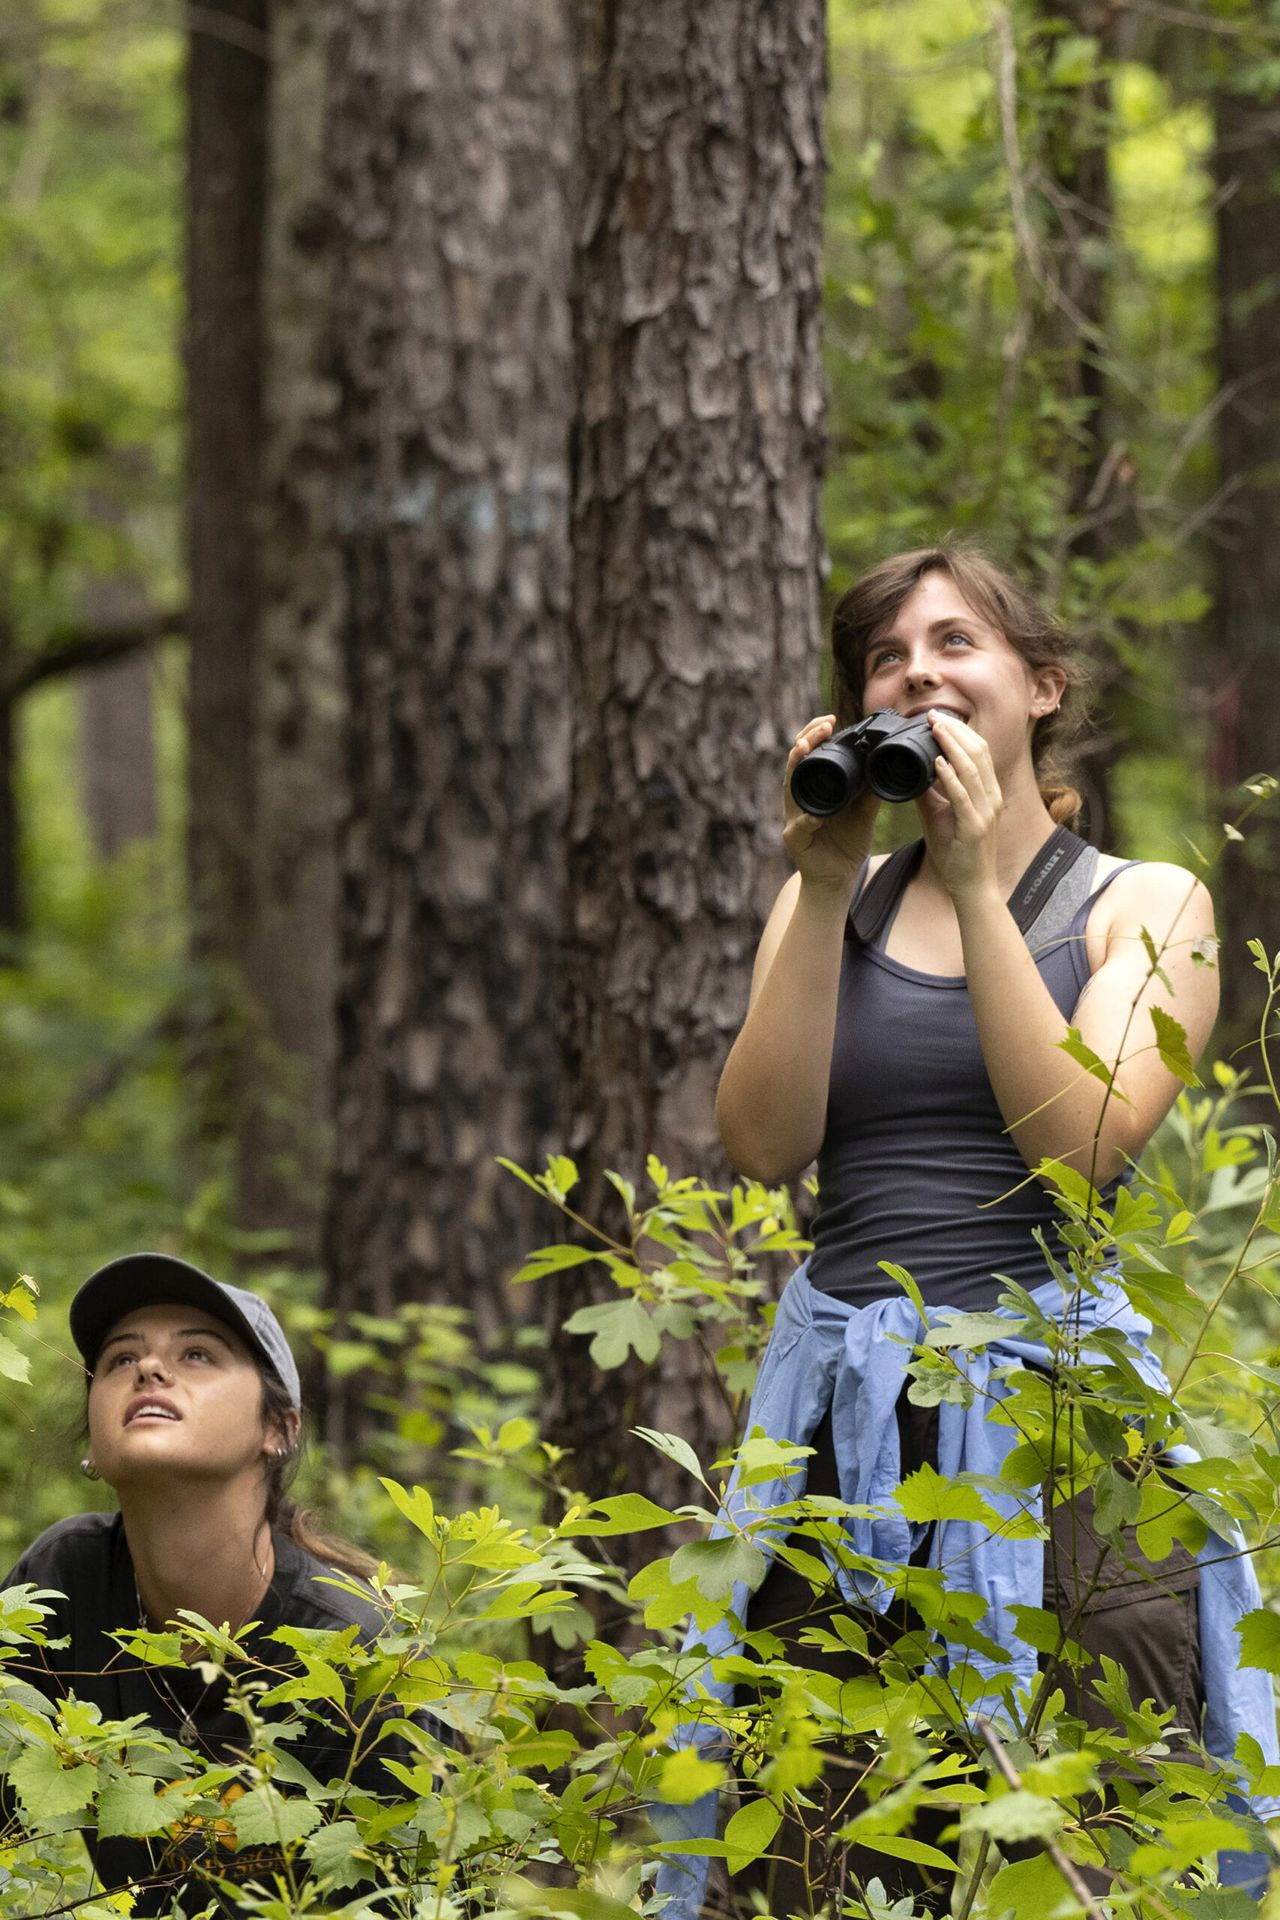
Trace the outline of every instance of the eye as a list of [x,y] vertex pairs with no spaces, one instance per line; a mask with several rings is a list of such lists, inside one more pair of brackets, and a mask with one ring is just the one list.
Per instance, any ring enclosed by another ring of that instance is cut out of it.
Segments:
[[969,635],[960,630],[955,630],[945,635],[944,644],[949,646],[956,641],[967,647],[973,644]]
[[131,1365],[136,1364],[137,1354],[127,1349],[117,1349],[107,1362],[107,1371],[117,1370],[123,1365]]
[[871,657],[869,662],[868,671],[872,673],[876,672],[899,656],[900,651],[897,647],[885,646],[876,651]]
[[211,1349],[202,1345],[192,1344],[183,1349],[183,1358],[195,1358],[206,1361],[212,1361],[214,1357]]

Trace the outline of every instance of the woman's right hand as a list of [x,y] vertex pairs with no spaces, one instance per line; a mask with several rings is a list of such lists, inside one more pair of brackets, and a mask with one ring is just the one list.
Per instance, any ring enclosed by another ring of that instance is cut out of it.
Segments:
[[828,713],[809,721],[797,736],[787,761],[784,779],[784,844],[804,884],[852,890],[863,862],[870,854],[880,799],[868,786],[838,814],[822,817],[811,816],[799,807],[791,792],[792,773],[804,757],[831,738],[836,730],[836,716]]

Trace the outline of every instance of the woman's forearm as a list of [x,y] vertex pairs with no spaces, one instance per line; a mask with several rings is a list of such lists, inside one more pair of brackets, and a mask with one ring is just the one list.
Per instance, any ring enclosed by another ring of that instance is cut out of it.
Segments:
[[717,1096],[717,1120],[726,1151],[734,1167],[749,1177],[775,1182],[796,1177],[816,1157],[824,1134],[844,934],[852,891],[851,887],[801,884],[791,916],[726,1064]]

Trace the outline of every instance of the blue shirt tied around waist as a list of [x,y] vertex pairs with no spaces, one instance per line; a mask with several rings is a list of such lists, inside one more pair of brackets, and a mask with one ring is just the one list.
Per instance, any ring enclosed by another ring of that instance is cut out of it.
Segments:
[[[807,1445],[829,1407],[842,1497],[849,1505],[884,1507],[874,1515],[842,1522],[853,1553],[904,1566],[925,1530],[904,1520],[891,1498],[901,1479],[896,1409],[912,1348],[922,1337],[920,1317],[908,1297],[898,1293],[857,1309],[810,1285],[805,1264],[784,1289],[749,1410],[746,1427],[779,1442]],[[1240,1542],[1210,1533],[1200,1553],[1199,1612],[1206,1751],[1230,1768],[1241,1732],[1256,1738],[1269,1765],[1280,1761],[1271,1678],[1260,1669],[1239,1667],[1238,1621],[1261,1603],[1256,1573]],[[973,1522],[940,1521],[929,1558],[943,1568],[946,1589],[979,1594],[987,1607],[979,1628],[1011,1654],[1006,1666],[970,1649],[939,1648],[940,1668],[966,1664],[985,1677],[1012,1671],[1019,1688],[1029,1688],[1037,1675],[1037,1654],[1014,1633],[1012,1607],[1043,1605],[1043,1539],[1009,1539]],[[964,1358],[964,1368],[976,1391],[969,1406],[944,1402],[939,1409],[938,1472],[948,1479],[965,1472],[997,1476],[1021,1434],[986,1418],[986,1405],[1009,1397],[999,1372],[1012,1365],[1050,1367],[1052,1358],[1043,1344],[1020,1336],[1015,1315],[1011,1332]],[[1126,1335],[1130,1361],[1148,1387],[1169,1394],[1169,1384],[1148,1343],[1152,1325],[1133,1308],[1118,1281],[1107,1278],[1096,1295],[1071,1295],[1071,1323],[1086,1344],[1091,1331],[1105,1327]],[[705,1896],[707,1858],[675,1855],[663,1859],[655,1890],[668,1896],[663,1920],[695,1920]],[[803,1460],[790,1472],[742,1490],[733,1476],[725,1509],[741,1525],[802,1496],[808,1468]],[[717,1795],[709,1794],[688,1806],[651,1809],[663,1839],[711,1839],[716,1831]],[[739,1647],[733,1620],[746,1620],[750,1591],[742,1583],[732,1592],[731,1611],[704,1634],[692,1628],[685,1650],[704,1646],[709,1664]],[[884,1610],[892,1590],[869,1590],[865,1573],[837,1566],[830,1551],[827,1560],[847,1601]],[[1030,1295],[1045,1319],[1063,1318],[1064,1291],[1055,1279]],[[996,1510],[1041,1512],[1038,1491],[1024,1490],[1008,1498],[984,1495]],[[690,1723],[680,1731],[684,1744],[719,1743],[721,1730]],[[733,1689],[708,1672],[699,1684],[714,1698],[729,1704]],[[1263,1819],[1280,1814],[1280,1798],[1254,1797],[1248,1809]],[[926,1308],[927,1328],[944,1327],[954,1309]],[[768,1557],[772,1549],[767,1528],[752,1536]],[[1172,1455],[1183,1463],[1196,1456],[1180,1447]],[[722,1521],[713,1532],[721,1537],[732,1529]]]

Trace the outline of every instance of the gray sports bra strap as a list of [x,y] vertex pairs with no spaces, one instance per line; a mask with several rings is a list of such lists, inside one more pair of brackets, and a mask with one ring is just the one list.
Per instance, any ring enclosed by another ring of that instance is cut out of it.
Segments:
[[[1029,946],[1040,947],[1063,935],[1092,889],[1098,858],[1096,850],[1065,826],[1059,826],[1035,855],[1008,901],[1009,909]],[[923,859],[925,843],[921,839],[892,853],[862,886],[852,906],[846,926],[846,937],[868,946],[877,944]]]
[[1099,854],[1095,848],[1087,847],[1084,853],[1062,877],[1049,898],[1042,903],[1036,916],[1026,928],[1024,937],[1033,954],[1065,937],[1077,915],[1095,889]]

